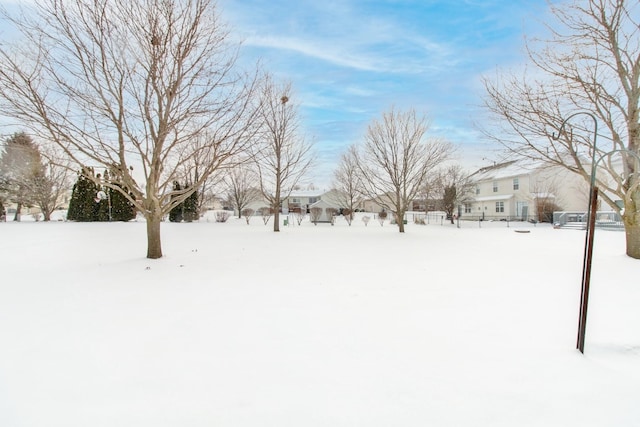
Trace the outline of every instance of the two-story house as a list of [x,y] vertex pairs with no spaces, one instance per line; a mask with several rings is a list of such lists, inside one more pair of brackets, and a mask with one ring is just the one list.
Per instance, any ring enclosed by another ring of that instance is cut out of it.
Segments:
[[582,178],[560,167],[544,167],[520,161],[510,161],[478,169],[470,178],[473,183],[472,192],[464,206],[463,215],[468,218],[488,220],[497,219],[551,221],[553,210],[586,210],[588,198],[588,186]]

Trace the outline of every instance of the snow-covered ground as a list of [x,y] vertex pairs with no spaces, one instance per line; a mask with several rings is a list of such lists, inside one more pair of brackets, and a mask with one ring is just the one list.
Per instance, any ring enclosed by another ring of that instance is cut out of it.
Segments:
[[409,225],[403,235],[393,225],[356,220],[351,228],[340,218],[337,224],[286,226],[276,234],[257,217],[248,225],[234,217],[225,223],[162,224],[164,259],[147,260],[145,223],[0,222],[1,263],[0,296],[0,427],[232,427],[547,426],[640,426],[640,262],[624,256],[624,232],[596,231],[585,355],[575,349],[585,232],[524,223],[463,223],[459,229],[449,224]]

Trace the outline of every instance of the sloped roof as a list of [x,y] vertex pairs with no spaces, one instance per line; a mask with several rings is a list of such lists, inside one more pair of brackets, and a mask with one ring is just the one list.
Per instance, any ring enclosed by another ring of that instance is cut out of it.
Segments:
[[339,206],[331,201],[329,200],[322,199],[318,201],[310,205],[309,204],[309,208],[318,207],[326,207],[339,208]]
[[481,168],[469,177],[474,181],[482,181],[495,180],[526,175],[539,168],[539,166],[530,161],[522,160],[513,160]]

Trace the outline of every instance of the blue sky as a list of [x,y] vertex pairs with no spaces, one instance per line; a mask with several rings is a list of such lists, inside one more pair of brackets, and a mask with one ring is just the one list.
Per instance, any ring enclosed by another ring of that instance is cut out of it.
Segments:
[[504,69],[521,65],[524,59],[522,37],[540,32],[548,8],[544,0],[295,0],[221,0],[219,4],[225,20],[231,24],[233,34],[243,40],[245,60],[261,59],[264,66],[278,78],[292,81],[295,90],[294,97],[300,103],[304,129],[317,146],[318,162],[312,181],[323,187],[329,185],[333,168],[347,146],[362,139],[368,123],[393,106],[400,109],[413,108],[431,118],[431,135],[446,138],[457,146],[459,162],[470,170],[487,164],[495,156],[476,130],[474,123],[482,121],[480,76],[493,74],[497,68]]
[[[540,32],[548,12],[545,0],[218,0],[222,19],[230,25],[233,37],[243,41],[242,60],[247,65],[259,60],[278,79],[291,81],[295,90],[290,99],[299,104],[303,129],[308,139],[314,142],[317,155],[316,167],[308,180],[323,188],[330,186],[332,173],[341,155],[349,145],[361,141],[369,123],[393,106],[399,109],[414,108],[428,117],[432,123],[429,135],[446,138],[458,147],[457,161],[471,171],[497,158],[473,124],[483,120],[481,75],[490,75],[497,70],[520,66],[524,62],[523,37]],[[12,5],[16,1],[0,0],[0,5]]]

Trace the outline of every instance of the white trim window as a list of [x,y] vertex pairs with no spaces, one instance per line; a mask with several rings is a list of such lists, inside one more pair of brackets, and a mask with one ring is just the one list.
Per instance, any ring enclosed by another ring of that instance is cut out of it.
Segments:
[[498,183],[499,182],[495,181],[493,183],[493,191],[494,193],[498,192]]
[[495,207],[496,205],[496,213],[504,213],[504,202],[502,201],[497,201]]
[[518,179],[517,177],[513,179],[513,190],[519,190],[519,177]]

